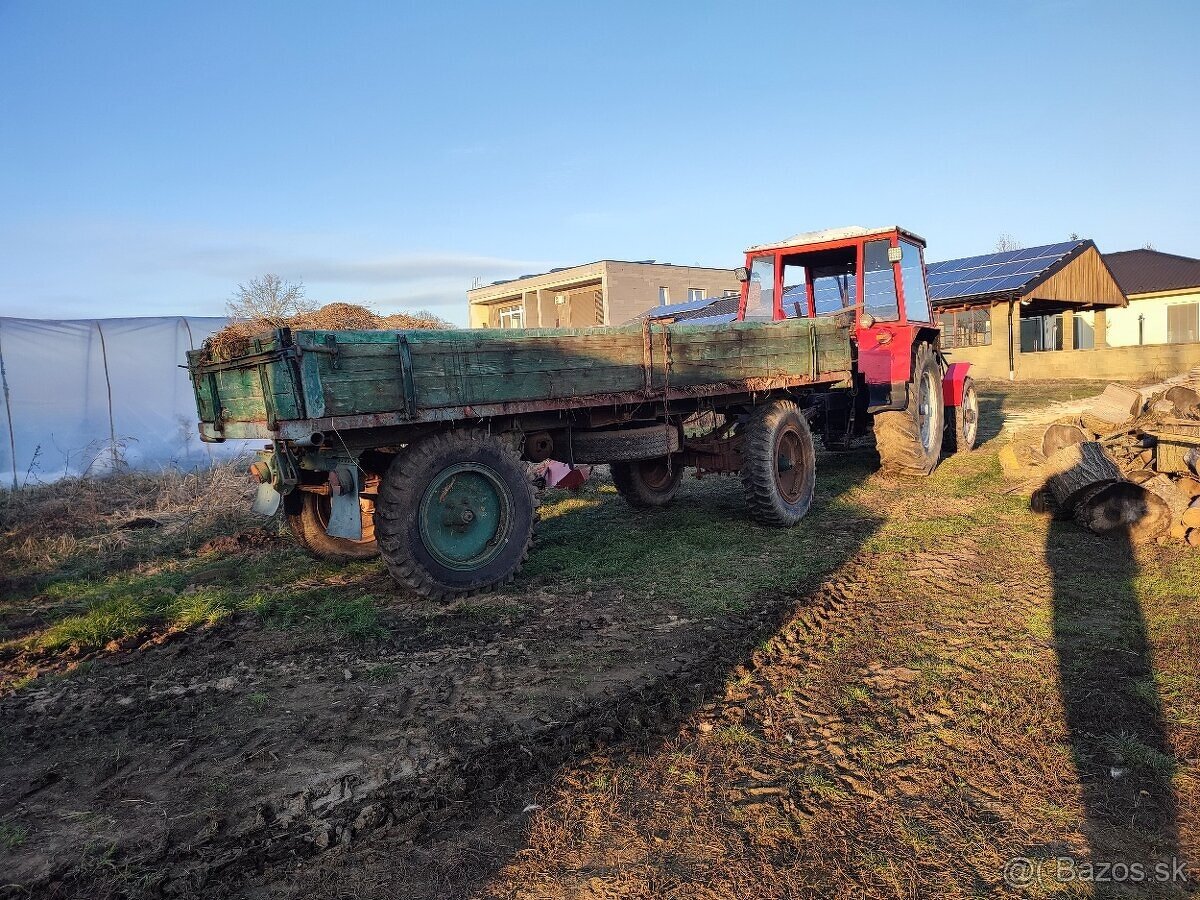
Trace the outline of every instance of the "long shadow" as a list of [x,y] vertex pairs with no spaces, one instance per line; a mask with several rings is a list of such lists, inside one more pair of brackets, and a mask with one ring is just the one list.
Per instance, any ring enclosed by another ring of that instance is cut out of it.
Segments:
[[[1178,857],[1177,803],[1171,782],[1173,759],[1155,687],[1152,652],[1134,584],[1139,568],[1128,532],[1122,531],[1106,539],[1092,535],[1071,521],[1054,521],[1049,531],[1044,555],[1053,575],[1053,629],[1066,722],[1081,791],[1085,834],[1093,861],[1145,865]],[[1142,859],[1129,859],[1130,852],[1147,854]]]

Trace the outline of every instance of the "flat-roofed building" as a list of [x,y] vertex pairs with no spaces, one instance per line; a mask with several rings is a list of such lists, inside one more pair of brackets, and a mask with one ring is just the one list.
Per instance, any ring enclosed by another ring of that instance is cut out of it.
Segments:
[[474,328],[574,328],[622,324],[633,319],[651,307],[737,294],[740,287],[732,269],[686,266],[646,261],[601,260],[588,264],[562,268],[470,289],[467,293],[470,326]]

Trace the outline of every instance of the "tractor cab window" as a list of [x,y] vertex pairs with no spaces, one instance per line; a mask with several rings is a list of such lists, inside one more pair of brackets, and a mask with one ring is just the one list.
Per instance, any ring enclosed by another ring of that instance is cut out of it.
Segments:
[[774,293],[775,285],[774,279],[775,273],[774,256],[761,256],[755,258],[752,263],[747,291],[746,311],[744,317],[746,321],[773,321],[775,305]]
[[927,295],[920,247],[902,240],[900,244],[902,250],[901,268],[903,281],[906,313],[908,321],[925,322],[932,322],[930,306]]
[[867,241],[864,246],[864,310],[879,321],[896,321],[899,317],[899,311],[894,268],[888,257],[888,251],[890,244],[888,240]]
[[804,266],[785,261],[783,271],[782,308],[785,318],[808,317],[808,298],[806,280],[806,271]]
[[815,309],[817,316],[835,314],[856,305],[857,281],[852,262],[814,267],[812,273]]

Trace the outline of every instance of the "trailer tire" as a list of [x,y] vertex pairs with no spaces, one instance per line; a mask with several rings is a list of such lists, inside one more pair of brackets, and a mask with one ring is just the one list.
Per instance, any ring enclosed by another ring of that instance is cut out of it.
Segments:
[[747,502],[753,517],[762,524],[785,527],[796,524],[809,511],[815,492],[815,447],[807,419],[793,401],[775,400],[755,408],[746,423],[741,474]]
[[422,596],[438,600],[483,591],[510,582],[527,558],[532,541],[537,500],[528,473],[515,448],[497,437],[478,431],[455,431],[430,436],[412,445],[394,459],[382,479],[376,510],[376,532],[382,556],[393,579]]
[[310,555],[327,561],[346,562],[373,558],[380,553],[375,539],[374,508],[373,501],[361,499],[363,538],[358,541],[330,536],[326,531],[329,519],[329,497],[311,492],[296,491],[285,498],[285,516],[290,529],[298,542]]
[[878,412],[874,418],[874,431],[882,469],[887,472],[912,476],[923,476],[931,473],[940,459],[944,434],[943,421],[944,413],[941,369],[931,344],[923,341],[917,346],[912,367],[912,379],[907,386],[907,401],[905,410]]
[[979,407],[978,398],[973,379],[968,376],[963,381],[962,401],[960,406],[946,406],[945,450],[949,453],[973,451],[978,439],[978,429]]
[[655,459],[629,462],[613,462],[610,466],[612,478],[617,491],[628,504],[635,508],[654,508],[666,506],[674,499],[683,476],[683,466],[667,457]]

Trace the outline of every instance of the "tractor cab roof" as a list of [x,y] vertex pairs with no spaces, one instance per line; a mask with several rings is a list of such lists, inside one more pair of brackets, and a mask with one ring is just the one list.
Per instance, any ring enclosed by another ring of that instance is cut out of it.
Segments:
[[797,248],[810,245],[821,245],[845,241],[856,241],[863,238],[893,234],[898,232],[901,236],[920,244],[923,248],[927,243],[922,237],[899,226],[894,225],[880,228],[867,228],[860,226],[850,226],[800,233],[780,242],[758,245],[747,248],[746,253],[751,254],[772,250]]

